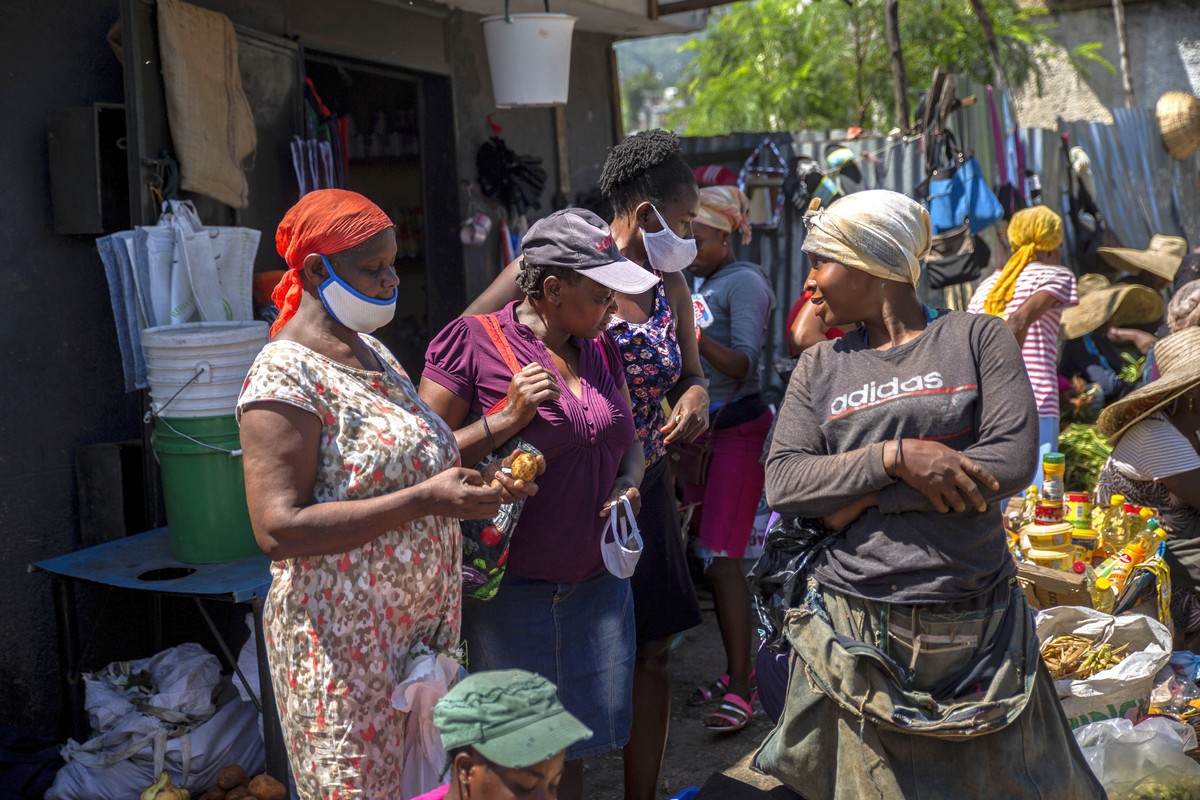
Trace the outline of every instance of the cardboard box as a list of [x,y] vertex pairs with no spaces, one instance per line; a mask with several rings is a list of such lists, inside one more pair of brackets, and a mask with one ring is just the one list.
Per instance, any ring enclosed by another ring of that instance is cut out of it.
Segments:
[[1017,580],[1024,590],[1030,603],[1036,611],[1062,605],[1074,605],[1092,608],[1091,597],[1087,590],[1085,576],[1046,568],[1030,563],[1017,563]]

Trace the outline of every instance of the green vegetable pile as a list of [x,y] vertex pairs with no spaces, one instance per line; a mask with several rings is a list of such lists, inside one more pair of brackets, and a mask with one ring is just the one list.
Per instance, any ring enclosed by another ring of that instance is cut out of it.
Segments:
[[1200,796],[1200,780],[1188,775],[1182,775],[1178,772],[1170,769],[1164,769],[1143,779],[1130,788],[1108,788],[1108,796],[1110,800],[1194,800]]
[[1065,485],[1073,491],[1077,488],[1090,490],[1098,483],[1101,471],[1112,449],[1105,438],[1099,434],[1094,426],[1081,423],[1072,423],[1063,428],[1059,437],[1059,449],[1066,457]]

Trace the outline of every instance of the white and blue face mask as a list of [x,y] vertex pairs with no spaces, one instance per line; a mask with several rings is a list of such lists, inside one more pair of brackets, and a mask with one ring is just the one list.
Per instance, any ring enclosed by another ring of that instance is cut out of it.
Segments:
[[398,296],[398,288],[394,289],[390,298],[381,300],[369,297],[357,291],[338,276],[326,256],[320,255],[328,271],[329,277],[318,286],[318,294],[326,310],[336,321],[352,330],[363,333],[370,333],[387,324],[393,319]]
[[648,259],[652,268],[663,273],[681,272],[694,262],[697,254],[697,246],[694,239],[683,239],[672,231],[657,209],[652,203],[651,207],[662,226],[662,230],[655,232],[643,230],[642,235]]

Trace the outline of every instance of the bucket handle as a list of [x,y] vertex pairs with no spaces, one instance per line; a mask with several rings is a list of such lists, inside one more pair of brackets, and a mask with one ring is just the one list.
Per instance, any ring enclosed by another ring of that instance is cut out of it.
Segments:
[[159,416],[159,421],[173,433],[176,435],[202,447],[224,453],[233,458],[241,457],[243,454],[243,449],[238,449],[230,450],[212,445],[196,439],[191,436],[180,431],[170,424],[166,418]]
[[[504,0],[504,18],[505,22],[511,24],[512,22],[510,15],[510,0]],[[549,0],[543,0],[545,12],[550,14],[549,4]]]
[[[154,416],[158,416],[187,388],[203,376],[210,376],[211,370],[211,366],[206,362],[201,362],[195,369],[194,375],[182,386],[178,389],[166,403],[156,410],[154,409],[152,403],[150,409],[144,414],[143,421],[145,424],[149,424]],[[211,382],[211,376],[207,382]]]

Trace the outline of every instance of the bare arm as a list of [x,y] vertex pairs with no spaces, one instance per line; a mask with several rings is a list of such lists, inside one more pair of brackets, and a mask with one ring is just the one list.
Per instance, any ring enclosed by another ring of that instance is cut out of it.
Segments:
[[1006,321],[1018,344],[1022,347],[1030,326],[1046,313],[1061,303],[1058,297],[1047,291],[1038,291],[1025,300],[1009,317]]
[[246,405],[241,418],[241,440],[248,507],[255,537],[263,552],[273,559],[339,554],[355,549],[387,532],[426,516],[439,516],[470,519],[491,517],[499,507],[500,490],[486,485],[477,471],[453,468],[420,483],[376,498],[318,503],[314,497],[323,422],[314,414],[282,402],[263,402]]
[[516,259],[507,265],[493,281],[463,312],[460,316],[466,316],[491,313],[498,311],[512,301],[522,299],[523,294],[515,282],[520,270],[520,260]]
[[[628,498],[635,516],[640,512],[641,501],[639,488],[644,476],[645,458],[641,441],[636,437],[623,456],[609,496],[601,511],[601,517],[607,517],[614,503],[623,494]],[[621,392],[628,408],[632,408],[631,397],[627,385],[622,385]]]
[[791,343],[798,353],[802,353],[806,349],[824,340],[829,329],[815,313],[815,307],[810,303],[806,302],[801,308],[788,334]]
[[678,441],[691,442],[707,429],[709,424],[708,407],[710,401],[696,337],[695,322],[690,291],[685,279],[678,273],[669,273],[662,276],[670,308],[675,319],[676,333],[681,352],[682,370],[680,379],[667,395],[672,407],[672,415],[662,430],[666,435],[666,444]]
[[1158,481],[1177,498],[1195,510],[1200,511],[1200,468],[1183,473],[1162,478]]
[[1153,334],[1141,330],[1129,328],[1111,328],[1107,334],[1109,340],[1117,344],[1125,344],[1135,347],[1142,355],[1146,355],[1157,340]]

